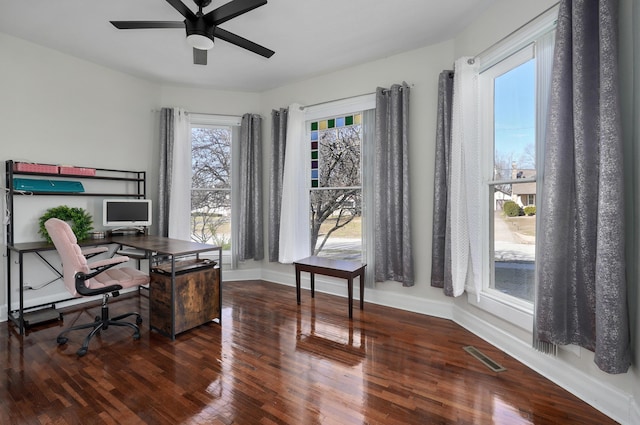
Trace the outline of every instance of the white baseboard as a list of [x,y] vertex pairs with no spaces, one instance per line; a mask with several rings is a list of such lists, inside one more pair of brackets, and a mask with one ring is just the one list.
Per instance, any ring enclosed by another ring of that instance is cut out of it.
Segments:
[[229,270],[223,268],[222,275],[222,281],[231,281],[254,280],[258,280],[262,279],[261,273],[259,269],[239,269]]
[[630,413],[629,424],[640,424],[640,404],[639,404],[637,399],[634,399],[631,403],[630,409]]

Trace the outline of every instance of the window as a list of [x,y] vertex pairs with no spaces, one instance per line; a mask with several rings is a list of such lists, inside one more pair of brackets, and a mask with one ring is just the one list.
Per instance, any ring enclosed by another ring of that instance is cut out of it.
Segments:
[[[489,193],[495,194],[497,190],[507,195],[507,199],[500,208],[493,209],[489,215],[490,241],[490,278],[488,288],[529,303],[533,302],[535,283],[535,215],[524,215],[524,207],[529,205],[529,197],[536,194],[536,157],[535,153],[536,139],[536,72],[536,65],[533,46],[530,45],[486,71],[484,77],[488,83],[493,82],[493,114],[492,125],[493,177],[489,182]],[[491,206],[496,203],[491,198]]]
[[485,182],[482,211],[486,237],[483,256],[483,286],[480,300],[472,302],[527,329],[531,329],[535,286],[536,223],[540,218],[536,213],[536,203],[539,186],[538,178],[543,168],[541,157],[550,80],[557,8],[555,8],[499,44],[481,57],[479,82],[481,143],[483,148],[483,178]]
[[363,197],[362,184],[362,113],[357,113],[308,122],[310,145],[310,214],[311,250],[314,255],[344,259],[362,260],[362,201]]
[[202,116],[196,115],[191,118],[192,179],[191,186],[191,216],[190,221],[191,239],[196,242],[218,245],[223,248],[223,262],[230,264],[232,257],[232,246],[234,230],[233,209],[232,205],[233,197],[233,149],[236,130],[239,124],[226,118],[221,120],[211,116]]
[[[374,155],[373,146],[375,127],[375,93],[304,107],[304,113],[306,138],[302,141],[308,152],[308,158],[303,165],[305,172],[305,185],[309,190],[309,205],[300,208],[300,213],[309,217],[309,234],[318,236],[312,237],[311,252],[320,256],[341,259],[363,260],[372,268],[374,264],[374,250],[370,248],[374,234],[373,221],[369,219],[373,206]],[[373,287],[373,273],[367,273],[365,285]]]

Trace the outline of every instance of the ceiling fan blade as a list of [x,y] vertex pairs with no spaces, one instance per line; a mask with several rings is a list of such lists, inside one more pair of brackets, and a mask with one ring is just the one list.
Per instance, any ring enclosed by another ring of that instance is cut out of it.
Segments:
[[197,19],[197,17],[194,12],[185,5],[182,1],[178,0],[165,0],[183,16],[187,19],[192,21]]
[[260,55],[265,57],[270,58],[275,52],[262,46],[257,44],[237,35],[222,29],[218,27],[214,27],[214,36],[219,39],[223,40]]
[[207,50],[202,50],[194,48],[193,47],[193,52],[194,64],[199,65],[207,65]]
[[267,4],[267,0],[233,0],[223,5],[204,15],[205,20],[208,24],[217,26],[231,19],[263,5]]
[[113,26],[119,29],[144,29],[167,28],[175,28],[184,29],[185,27],[184,22],[178,21],[110,21]]

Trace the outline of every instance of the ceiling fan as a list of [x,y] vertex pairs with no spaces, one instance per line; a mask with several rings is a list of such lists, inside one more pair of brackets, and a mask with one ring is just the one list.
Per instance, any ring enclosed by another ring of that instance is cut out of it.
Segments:
[[207,51],[213,47],[215,38],[223,40],[270,59],[275,52],[262,46],[219,27],[219,25],[231,19],[250,11],[267,3],[267,0],[233,0],[203,15],[202,9],[210,4],[212,0],[193,0],[198,7],[199,12],[195,13],[180,0],[165,0],[184,17],[185,21],[110,21],[117,29],[148,29],[185,28],[187,37],[187,41],[193,48],[194,64],[207,65]]

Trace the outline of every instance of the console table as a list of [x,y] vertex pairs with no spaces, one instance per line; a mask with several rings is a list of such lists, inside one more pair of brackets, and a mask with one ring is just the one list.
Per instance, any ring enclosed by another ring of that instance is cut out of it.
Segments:
[[301,304],[301,294],[300,273],[303,271],[310,273],[311,293],[313,299],[315,295],[315,273],[338,278],[343,278],[347,279],[348,295],[348,308],[349,318],[352,318],[353,302],[353,279],[359,275],[360,281],[360,309],[363,310],[364,290],[364,276],[366,264],[358,262],[332,259],[314,256],[311,256],[294,262],[296,277],[296,288],[297,304]]

